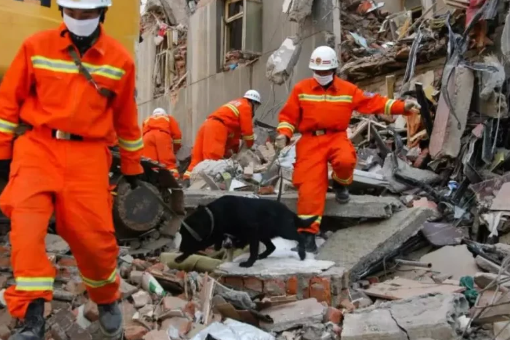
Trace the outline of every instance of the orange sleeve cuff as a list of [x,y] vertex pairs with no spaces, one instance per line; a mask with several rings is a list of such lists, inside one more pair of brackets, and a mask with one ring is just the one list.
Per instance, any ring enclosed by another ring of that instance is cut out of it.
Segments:
[[405,107],[404,101],[399,100],[394,102],[391,108],[391,114],[394,115],[404,115],[409,114],[405,112],[404,105]]
[[290,141],[291,137],[292,139],[293,133],[289,128],[281,128],[276,131],[280,134],[282,134],[289,138]]

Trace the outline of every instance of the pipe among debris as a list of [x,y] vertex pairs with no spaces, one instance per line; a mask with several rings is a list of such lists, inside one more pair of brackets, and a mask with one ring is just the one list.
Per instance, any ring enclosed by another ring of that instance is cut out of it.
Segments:
[[400,259],[395,259],[395,263],[398,265],[406,265],[418,267],[427,268],[431,268],[433,264],[429,263],[425,263],[417,261],[404,260]]

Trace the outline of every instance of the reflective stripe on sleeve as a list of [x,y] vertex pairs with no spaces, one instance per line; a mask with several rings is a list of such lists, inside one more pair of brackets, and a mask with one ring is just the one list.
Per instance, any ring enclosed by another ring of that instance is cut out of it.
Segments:
[[239,110],[234,105],[230,104],[226,104],[223,106],[227,107],[232,110],[234,114],[238,117],[240,113],[239,114]]
[[250,140],[254,140],[254,135],[251,135],[247,136],[243,136],[243,140],[247,140],[246,141]]
[[6,120],[0,119],[0,132],[3,132],[9,134],[14,134],[15,130],[18,126],[18,124],[14,123],[11,122]]
[[136,140],[127,140],[119,138],[118,139],[119,143],[119,147],[125,150],[134,152],[139,150],[143,148],[143,142],[142,138],[140,138]]
[[295,129],[295,128],[292,124],[285,122],[280,122],[277,127],[277,130],[283,129],[287,129],[294,133]]
[[384,114],[390,116],[391,114],[391,109],[393,105],[396,101],[397,100],[389,99],[386,103],[385,105]]

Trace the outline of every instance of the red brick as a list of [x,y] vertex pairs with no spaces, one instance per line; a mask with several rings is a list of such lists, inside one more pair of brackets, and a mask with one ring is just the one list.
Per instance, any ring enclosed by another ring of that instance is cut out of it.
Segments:
[[145,327],[137,325],[128,325],[125,329],[125,339],[128,340],[142,340],[144,337],[149,331]]
[[60,259],[57,264],[60,266],[65,267],[77,267],[77,263],[75,258],[71,257],[66,257]]
[[10,257],[0,257],[0,268],[4,268],[7,269],[11,268],[11,264]]
[[262,281],[259,279],[254,277],[244,278],[244,286],[245,288],[253,291],[262,293],[263,291],[263,281]]
[[298,281],[297,277],[293,276],[287,280],[286,289],[287,295],[297,295],[298,289]]
[[340,310],[333,307],[328,307],[327,311],[324,317],[324,323],[331,322],[335,324],[340,324],[343,318],[343,314]]
[[329,278],[323,277],[314,277],[310,280],[309,293],[309,298],[316,298],[320,302],[326,302],[328,305],[331,304],[331,287]]
[[158,263],[157,263],[148,268],[148,271],[157,271],[164,272],[165,270],[165,264],[160,262]]
[[144,271],[152,265],[149,262],[141,260],[142,259],[134,259],[132,263],[133,267],[137,270]]
[[182,310],[186,307],[187,303],[187,301],[179,298],[171,296],[168,296],[163,299],[163,309],[164,311],[177,310]]
[[243,287],[243,279],[239,277],[224,277],[223,280],[224,280],[224,284],[229,287],[235,289],[242,289]]
[[267,295],[272,296],[281,296],[286,295],[286,284],[283,280],[277,279],[268,279],[270,280],[265,280],[263,285],[264,291]]
[[91,322],[93,322],[99,320],[99,313],[97,304],[90,300],[89,299],[85,305],[83,313],[84,313],[85,318]]
[[377,277],[367,277],[367,281],[368,280],[370,284],[374,284],[379,283],[379,278]]
[[349,312],[353,312],[356,308],[356,306],[348,299],[343,299],[340,303],[340,305],[341,307],[346,309]]
[[187,303],[184,309],[184,311],[187,315],[193,319],[195,315],[196,310],[200,308],[199,307],[195,302],[191,301]]

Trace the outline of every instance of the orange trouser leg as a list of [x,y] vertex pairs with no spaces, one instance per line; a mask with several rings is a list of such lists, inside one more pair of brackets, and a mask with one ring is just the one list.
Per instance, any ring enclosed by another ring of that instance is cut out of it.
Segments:
[[298,190],[298,201],[297,208],[298,216],[303,219],[309,219],[314,216],[318,216],[316,220],[309,228],[298,230],[301,232],[306,232],[315,234],[319,233],[323,213],[325,205],[325,198],[328,186],[327,165],[327,155],[329,147],[329,141],[326,135],[322,136],[316,136],[304,135],[297,144],[296,149],[296,160],[293,177],[293,182]]
[[226,126],[217,120],[207,119],[198,132],[193,149],[191,162],[183,178],[189,178],[194,167],[203,160],[211,159],[209,160],[219,160],[224,157],[228,134],[228,130]]
[[346,133],[337,133],[332,136],[329,160],[333,168],[333,172],[332,179],[343,185],[348,185],[352,183],[354,170],[357,162],[357,154],[351,142],[348,138]]
[[151,159],[155,160],[164,165],[165,165],[168,170],[171,171],[173,175],[178,177],[178,172],[176,163],[176,159],[175,155],[173,151],[173,141],[171,137],[168,133],[158,130],[151,130],[145,134],[143,138],[144,142],[144,156]]
[[68,242],[74,255],[91,299],[95,302],[101,304],[113,302],[119,298],[119,280],[116,273],[116,261],[118,250],[115,238],[111,213],[111,197],[108,191],[108,173],[110,161],[109,152],[105,144],[93,142],[58,141],[42,133],[30,131],[15,142],[11,178],[0,199],[0,208],[11,220],[12,264],[17,285],[9,288],[5,295],[10,313],[16,317],[23,318],[29,302],[40,297],[50,301],[52,297],[52,283],[55,270],[49,262],[45,253],[44,239],[48,221],[54,207],[56,211],[58,233]]

